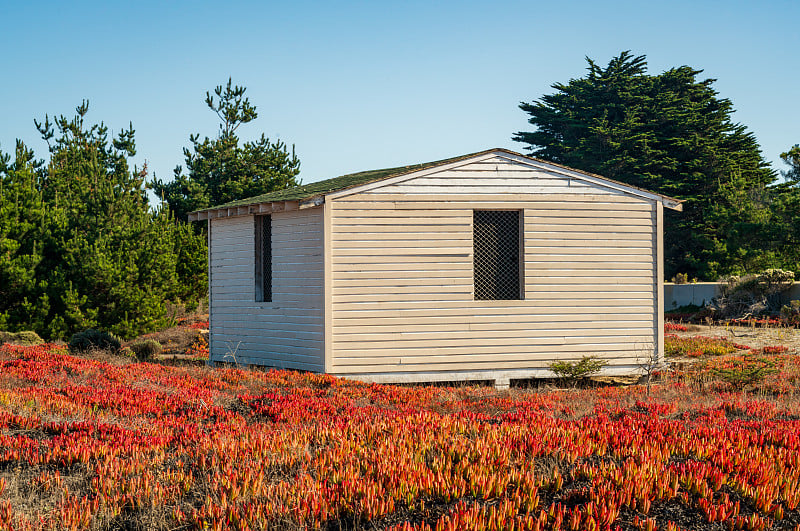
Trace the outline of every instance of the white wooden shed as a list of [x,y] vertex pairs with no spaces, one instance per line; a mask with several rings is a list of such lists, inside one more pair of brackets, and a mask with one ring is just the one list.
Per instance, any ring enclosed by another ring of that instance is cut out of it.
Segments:
[[682,209],[678,200],[503,149],[495,149],[437,162],[352,174],[194,212],[191,220],[209,220],[210,361],[228,361],[322,372],[361,380],[382,382],[492,380],[500,387],[515,379],[552,376],[546,367],[554,360],[576,360],[589,354],[607,359],[606,374],[631,374],[654,353],[663,356],[663,208]]

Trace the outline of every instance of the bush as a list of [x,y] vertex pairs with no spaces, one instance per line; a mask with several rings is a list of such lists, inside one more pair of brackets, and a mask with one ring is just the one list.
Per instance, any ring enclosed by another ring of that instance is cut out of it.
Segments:
[[42,338],[34,331],[21,331],[16,334],[17,338],[17,341],[25,345],[35,345],[40,344],[44,342]]
[[751,355],[729,360],[724,365],[711,368],[710,373],[714,376],[724,381],[736,391],[741,391],[746,387],[755,385],[761,382],[765,376],[777,372],[774,361],[764,357]]
[[800,300],[792,300],[788,305],[784,305],[781,310],[781,313],[784,318],[786,318],[787,322],[792,325],[800,325]]
[[725,284],[721,289],[720,295],[714,298],[710,306],[714,317],[727,319],[752,317],[768,313],[777,313],[781,308],[781,295],[789,289],[794,281],[794,272],[777,269],[770,269],[761,273],[739,277],[735,276],[725,279]]
[[0,332],[0,344],[7,342],[12,343],[20,344],[24,346],[38,345],[44,342],[40,336],[36,332],[30,331],[23,331],[15,333],[9,332]]
[[688,274],[684,273],[677,273],[676,275],[672,277],[671,282],[672,282],[676,284],[685,284],[689,282]]
[[121,342],[119,338],[110,333],[91,329],[86,330],[72,335],[68,344],[69,350],[73,352],[84,352],[92,350],[107,350],[115,353],[119,351],[121,347]]
[[147,361],[152,359],[162,351],[163,349],[162,345],[157,341],[151,339],[143,341],[139,341],[128,346],[135,356],[139,361]]
[[565,362],[557,361],[550,364],[549,368],[558,378],[575,383],[579,379],[585,378],[600,371],[607,363],[607,362],[594,356],[584,356],[580,361],[574,362]]

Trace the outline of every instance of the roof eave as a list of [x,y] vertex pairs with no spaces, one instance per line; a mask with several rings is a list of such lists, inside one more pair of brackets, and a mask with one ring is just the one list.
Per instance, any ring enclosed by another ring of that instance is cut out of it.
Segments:
[[257,214],[269,214],[275,212],[279,212],[295,210],[317,206],[324,201],[293,201],[284,201],[262,202],[239,206],[210,208],[191,212],[188,215],[188,221],[200,221],[228,217]]

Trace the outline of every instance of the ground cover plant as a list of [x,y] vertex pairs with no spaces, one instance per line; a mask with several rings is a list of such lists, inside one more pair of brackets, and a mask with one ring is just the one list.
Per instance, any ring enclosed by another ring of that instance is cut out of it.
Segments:
[[749,350],[749,346],[734,342],[726,338],[718,337],[694,336],[680,337],[674,334],[665,334],[665,353],[667,357],[674,357],[685,356],[690,357],[709,356],[729,354],[742,350]]
[[539,391],[517,390],[498,392],[486,387],[401,387],[363,384],[321,375],[133,362],[127,357],[75,357],[62,347],[0,345],[0,529],[242,529],[558,529],[563,530],[800,529],[800,403],[797,399],[800,364],[795,355],[778,349],[758,353],[770,359],[774,370],[757,383],[736,389],[725,381],[705,381],[736,354],[708,358],[717,365],[696,364],[651,389],[649,397],[641,386]]

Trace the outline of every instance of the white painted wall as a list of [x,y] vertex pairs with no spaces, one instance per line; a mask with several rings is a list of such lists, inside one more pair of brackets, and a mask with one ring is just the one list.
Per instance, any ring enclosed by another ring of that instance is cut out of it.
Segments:
[[210,246],[211,297],[210,302],[211,361],[235,361],[241,364],[255,364],[324,372],[323,353],[323,245],[322,208],[281,212],[272,213],[273,302],[255,302],[255,221],[252,215],[211,220]]
[[[332,373],[376,381],[476,378],[502,374],[509,378],[542,375],[549,363],[558,359],[574,360],[588,354],[607,358],[612,371],[629,372],[658,340],[655,255],[657,246],[655,202],[495,157],[491,159],[338,198],[327,204],[331,208],[332,278]],[[472,210],[479,209],[523,209],[525,298],[518,301],[473,301]]]

